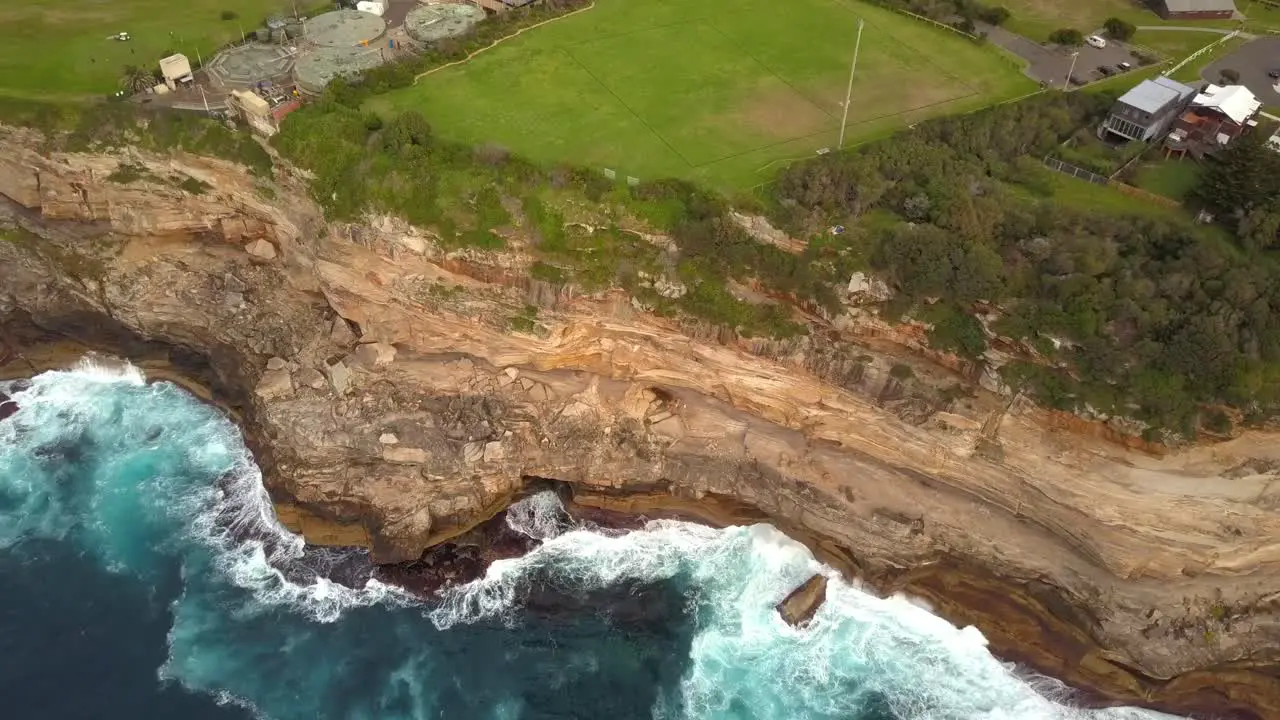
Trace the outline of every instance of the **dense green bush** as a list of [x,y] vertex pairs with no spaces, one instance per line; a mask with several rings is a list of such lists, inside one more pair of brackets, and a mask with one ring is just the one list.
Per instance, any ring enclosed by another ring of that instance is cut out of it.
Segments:
[[1131,39],[1136,32],[1136,26],[1120,18],[1110,17],[1104,23],[1104,27],[1108,36],[1119,41],[1127,41]]
[[1048,38],[1050,42],[1059,45],[1070,47],[1078,47],[1084,44],[1084,36],[1080,31],[1073,28],[1062,28],[1052,32]]
[[925,319],[933,322],[932,343],[973,356],[981,338],[960,310],[985,300],[1004,308],[995,330],[1028,341],[1064,367],[1012,366],[1006,372],[1047,404],[1068,409],[1089,406],[1114,414],[1135,414],[1157,425],[1186,432],[1202,421],[1204,405],[1228,404],[1265,417],[1280,411],[1280,262],[1271,254],[1280,244],[1280,155],[1262,148],[1264,132],[1245,137],[1208,163],[1194,201],[1214,213],[1234,233],[1235,241],[1181,218],[1078,211],[1033,198],[1051,193],[1035,158],[1054,150],[1078,128],[1093,124],[1107,101],[1074,93],[1050,94],[973,115],[924,123],[911,132],[848,153],[821,157],[791,166],[773,188],[774,220],[802,236],[836,224],[852,225],[872,213],[891,213],[904,221],[877,230],[872,261],[901,293],[895,313],[914,303],[943,299]]

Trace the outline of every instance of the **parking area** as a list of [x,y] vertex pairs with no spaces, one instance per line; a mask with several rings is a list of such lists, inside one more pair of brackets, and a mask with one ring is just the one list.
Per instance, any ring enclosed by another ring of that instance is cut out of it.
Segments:
[[[1085,83],[1106,77],[1103,67],[1119,73],[1121,63],[1128,63],[1134,68],[1139,66],[1138,59],[1128,45],[1110,39],[1105,48],[1096,48],[1086,44],[1078,49],[1079,54],[1073,76]],[[1061,56],[1064,76],[1071,63],[1071,53],[1060,49],[1055,52]]]
[[[1138,67],[1138,62],[1130,47],[1120,42],[1108,41],[1105,48],[1096,48],[1086,44],[1077,49],[1041,45],[1021,36],[999,27],[983,25],[979,29],[987,33],[987,39],[1026,60],[1028,64],[1024,74],[1038,81],[1060,88],[1067,82],[1069,71],[1081,84],[1090,82],[1106,77],[1099,68],[1106,67],[1119,72],[1120,63],[1130,63],[1134,68]],[[1072,53],[1076,49],[1079,53],[1072,72]]]
[[1202,73],[1202,78],[1210,82],[1217,83],[1221,81],[1221,74],[1224,69],[1234,70],[1240,74],[1240,84],[1245,85],[1265,106],[1280,107],[1280,93],[1276,89],[1276,80],[1270,77],[1267,73],[1280,69],[1280,37],[1265,37],[1247,43],[1234,52],[1212,63]]

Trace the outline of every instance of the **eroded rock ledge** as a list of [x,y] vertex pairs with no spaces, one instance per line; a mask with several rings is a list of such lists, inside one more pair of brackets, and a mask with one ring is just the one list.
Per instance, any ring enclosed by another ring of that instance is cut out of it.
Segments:
[[[889,373],[894,338],[855,325],[783,347],[696,340],[672,322],[633,312],[625,297],[579,297],[525,280],[518,253],[492,259],[442,255],[419,235],[393,224],[328,228],[300,188],[284,175],[273,180],[272,202],[241,169],[208,158],[128,156],[158,177],[174,173],[196,177],[215,189],[197,197],[158,180],[116,184],[105,179],[122,159],[114,156],[41,156],[19,134],[0,132],[0,296],[9,353],[55,361],[53,339],[68,336],[198,379],[237,414],[285,520],[315,542],[368,545],[381,561],[408,561],[503,510],[532,476],[571,482],[576,503],[617,511],[692,516],[717,524],[768,520],[814,549],[825,561],[885,592],[904,590],[925,598],[952,621],[980,626],[998,652],[1112,700],[1239,717],[1280,718],[1280,442],[1261,433],[1159,459],[1059,428],[1052,416],[1027,403],[984,393],[939,402],[906,395]],[[530,301],[543,306],[534,333],[510,332],[501,323]]]

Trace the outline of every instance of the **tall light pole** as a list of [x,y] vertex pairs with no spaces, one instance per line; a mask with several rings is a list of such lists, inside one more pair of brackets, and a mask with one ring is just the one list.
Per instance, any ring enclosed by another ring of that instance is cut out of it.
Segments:
[[864,26],[864,21],[860,18],[859,20],[857,37],[855,43],[855,47],[844,104],[842,119],[837,147],[837,149],[842,149],[845,132],[851,99],[851,94],[860,46],[860,42]]
[[1075,66],[1080,52],[1078,50],[1072,53],[1072,62],[1070,68],[1064,81],[1064,90],[1069,89],[1070,80],[1073,75]]

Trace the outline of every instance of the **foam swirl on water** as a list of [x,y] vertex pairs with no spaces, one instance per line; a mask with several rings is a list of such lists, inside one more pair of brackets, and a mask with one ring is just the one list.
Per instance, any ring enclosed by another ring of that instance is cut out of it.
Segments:
[[[338,582],[329,575],[351,555],[316,552],[279,524],[255,464],[232,424],[169,383],[150,384],[131,366],[84,365],[10,388],[22,409],[0,425],[0,553],[17,552],[31,539],[74,544],[113,572],[147,581],[169,567],[179,568],[183,589],[172,601],[168,659],[159,676],[266,718],[513,718],[543,716],[812,720],[831,717],[846,720],[1148,720],[1160,714],[1134,709],[1079,710],[1066,703],[1070,692],[1058,682],[1025,674],[991,656],[977,629],[954,627],[909,598],[870,595],[816,561],[808,550],[768,525],[718,529],[663,519],[629,533],[603,532],[573,523],[553,492],[536,493],[514,505],[506,514],[510,528],[542,543],[525,557],[494,562],[482,579],[445,591],[437,603],[424,604],[376,580]],[[690,636],[681,640],[640,611],[635,619],[618,619],[589,599],[621,587],[640,594],[675,588]],[[828,599],[803,631],[785,625],[773,608],[780,599],[816,571],[829,576]],[[531,598],[584,598],[588,612],[540,618],[529,612]],[[669,690],[623,693],[627,682],[669,684]],[[558,712],[545,706],[571,702]],[[611,687],[588,698],[601,683]]]

